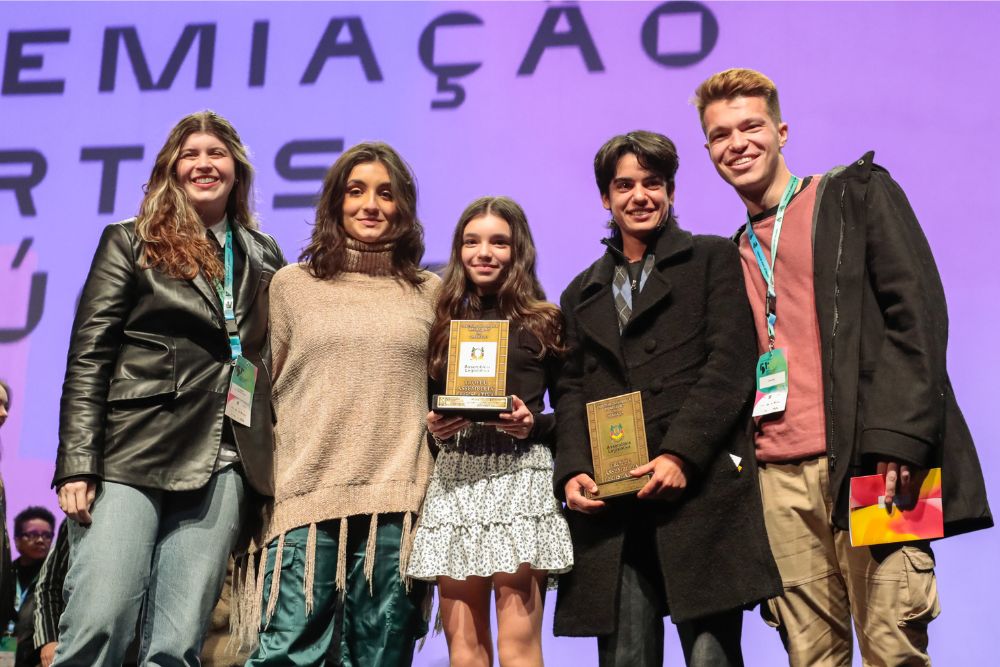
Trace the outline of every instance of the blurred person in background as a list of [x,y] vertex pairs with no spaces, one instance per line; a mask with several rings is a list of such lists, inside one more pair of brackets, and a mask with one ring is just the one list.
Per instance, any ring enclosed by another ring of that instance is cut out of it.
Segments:
[[15,616],[11,619],[15,624],[14,635],[18,641],[15,662],[16,667],[35,667],[39,662],[39,656],[32,639],[33,634],[35,601],[34,592],[36,583],[53,541],[55,525],[55,518],[49,510],[38,506],[31,506],[19,513],[14,520],[15,544],[19,556],[12,564],[12,572],[15,588]]
[[67,538],[67,523],[65,519],[60,525],[54,542],[38,574],[34,589],[33,628],[32,644],[37,651],[37,659],[32,665],[39,664],[43,667],[50,667],[54,658],[58,637],[58,621],[65,607],[62,590],[69,559],[69,542]]
[[[2,476],[0,476],[0,619],[8,619],[13,616],[14,604],[14,587],[11,572],[11,547],[7,530],[5,488],[3,483]],[[11,402],[11,392],[9,386],[4,380],[0,379],[0,428],[2,428],[8,416]],[[2,440],[0,440],[0,460],[2,460]],[[0,632],[6,631],[6,623],[4,627],[0,627]]]

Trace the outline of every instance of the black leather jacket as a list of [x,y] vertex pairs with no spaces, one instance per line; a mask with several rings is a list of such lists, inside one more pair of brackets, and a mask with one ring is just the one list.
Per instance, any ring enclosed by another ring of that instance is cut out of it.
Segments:
[[[59,444],[54,485],[72,477],[86,476],[138,486],[167,490],[195,490],[209,482],[219,451],[231,365],[222,309],[216,291],[201,274],[192,280],[176,279],[156,270],[140,268],[143,242],[137,237],[134,220],[110,225],[104,230],[83,291],[72,332],[60,410]],[[249,428],[233,422],[234,435],[248,482],[260,494],[273,495],[273,462],[270,353],[268,338],[268,296],[271,277],[285,262],[280,249],[271,236],[236,225],[233,229],[235,242],[242,249],[246,265],[238,277],[236,315],[244,355],[259,368]]]

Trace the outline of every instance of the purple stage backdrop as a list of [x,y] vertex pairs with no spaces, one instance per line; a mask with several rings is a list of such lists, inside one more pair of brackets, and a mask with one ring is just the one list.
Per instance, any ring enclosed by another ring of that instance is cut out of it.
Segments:
[[[1,3],[0,22],[4,42],[0,102],[0,374],[13,384],[13,415],[0,433],[10,515],[33,502],[58,509],[49,486],[57,440],[58,405],[71,319],[101,228],[135,213],[153,159],[175,120],[196,109],[211,108],[231,119],[253,151],[262,229],[276,236],[288,257],[296,257],[310,231],[311,205],[324,170],[343,148],[365,139],[384,139],[406,156],[418,176],[428,262],[444,261],[452,228],[463,206],[481,194],[509,194],[525,206],[539,247],[541,277],[553,301],[572,277],[599,254],[605,219],[590,167],[595,150],[611,135],[640,128],[667,133],[680,150],[676,208],[683,226],[697,232],[729,235],[746,216],[736,196],[717,176],[706,155],[696,112],[689,101],[696,84],[715,71],[738,65],[760,69],[777,81],[790,134],[785,157],[798,175],[817,174],[874,149],[908,194],[934,250],[951,307],[950,375],[976,440],[989,486],[995,490],[1000,474],[994,383],[1000,370],[998,346],[988,343],[1000,326],[1000,265],[988,240],[1000,221],[992,144],[997,123],[1000,5],[987,3],[442,3]],[[943,614],[931,627],[931,651],[938,665],[995,664],[993,607],[1000,589],[990,569],[997,562],[1000,533],[990,531],[941,542],[936,547]],[[746,614],[744,650],[750,665],[781,665],[783,656],[777,636],[754,614]],[[550,598],[545,633],[547,665],[596,665],[594,639],[553,639]],[[445,642],[436,636],[418,654],[418,665],[447,665]],[[683,664],[674,632],[669,631],[667,663]]]

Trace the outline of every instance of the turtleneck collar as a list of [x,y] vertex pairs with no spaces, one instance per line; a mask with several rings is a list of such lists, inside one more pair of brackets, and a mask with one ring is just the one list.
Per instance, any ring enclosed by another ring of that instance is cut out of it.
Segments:
[[349,236],[346,239],[343,271],[348,272],[362,273],[375,276],[392,275],[392,254],[395,242],[375,243],[366,243]]
[[499,313],[499,300],[496,294],[480,295],[480,305],[481,317],[488,314],[492,317]]

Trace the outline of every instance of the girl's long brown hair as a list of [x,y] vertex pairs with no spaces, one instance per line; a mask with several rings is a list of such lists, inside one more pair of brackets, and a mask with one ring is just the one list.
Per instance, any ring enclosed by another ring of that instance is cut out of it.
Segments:
[[439,379],[443,376],[447,363],[450,323],[452,319],[476,319],[482,312],[481,300],[474,286],[467,276],[461,258],[465,227],[474,219],[492,214],[505,220],[511,228],[511,259],[497,295],[498,308],[502,317],[511,320],[535,336],[541,343],[541,356],[550,353],[560,355],[565,352],[563,333],[564,324],[561,312],[556,306],[546,301],[544,292],[535,273],[536,251],[524,211],[513,199],[501,196],[480,197],[470,204],[461,215],[454,233],[450,260],[445,272],[430,336],[428,370],[432,378]]
[[354,146],[343,153],[327,172],[317,208],[316,219],[310,242],[300,255],[299,262],[305,264],[313,276],[322,279],[331,279],[343,270],[348,236],[343,225],[343,209],[347,185],[351,172],[357,165],[376,162],[385,166],[390,178],[390,187],[399,217],[382,241],[393,242],[391,271],[394,276],[414,286],[422,285],[427,276],[419,266],[424,251],[423,228],[416,214],[416,185],[412,172],[406,163],[392,147],[382,142],[366,142]]
[[224,269],[216,254],[215,246],[207,239],[204,225],[176,179],[175,167],[182,146],[189,136],[196,133],[208,133],[224,143],[235,163],[235,182],[226,206],[226,212],[231,224],[253,229],[258,227],[250,205],[254,171],[248,159],[248,152],[234,128],[226,119],[208,109],[185,116],[174,126],[155,160],[136,221],[137,234],[144,242],[142,263],[145,268],[153,268],[179,279],[193,279],[200,271],[210,280],[221,279]]

